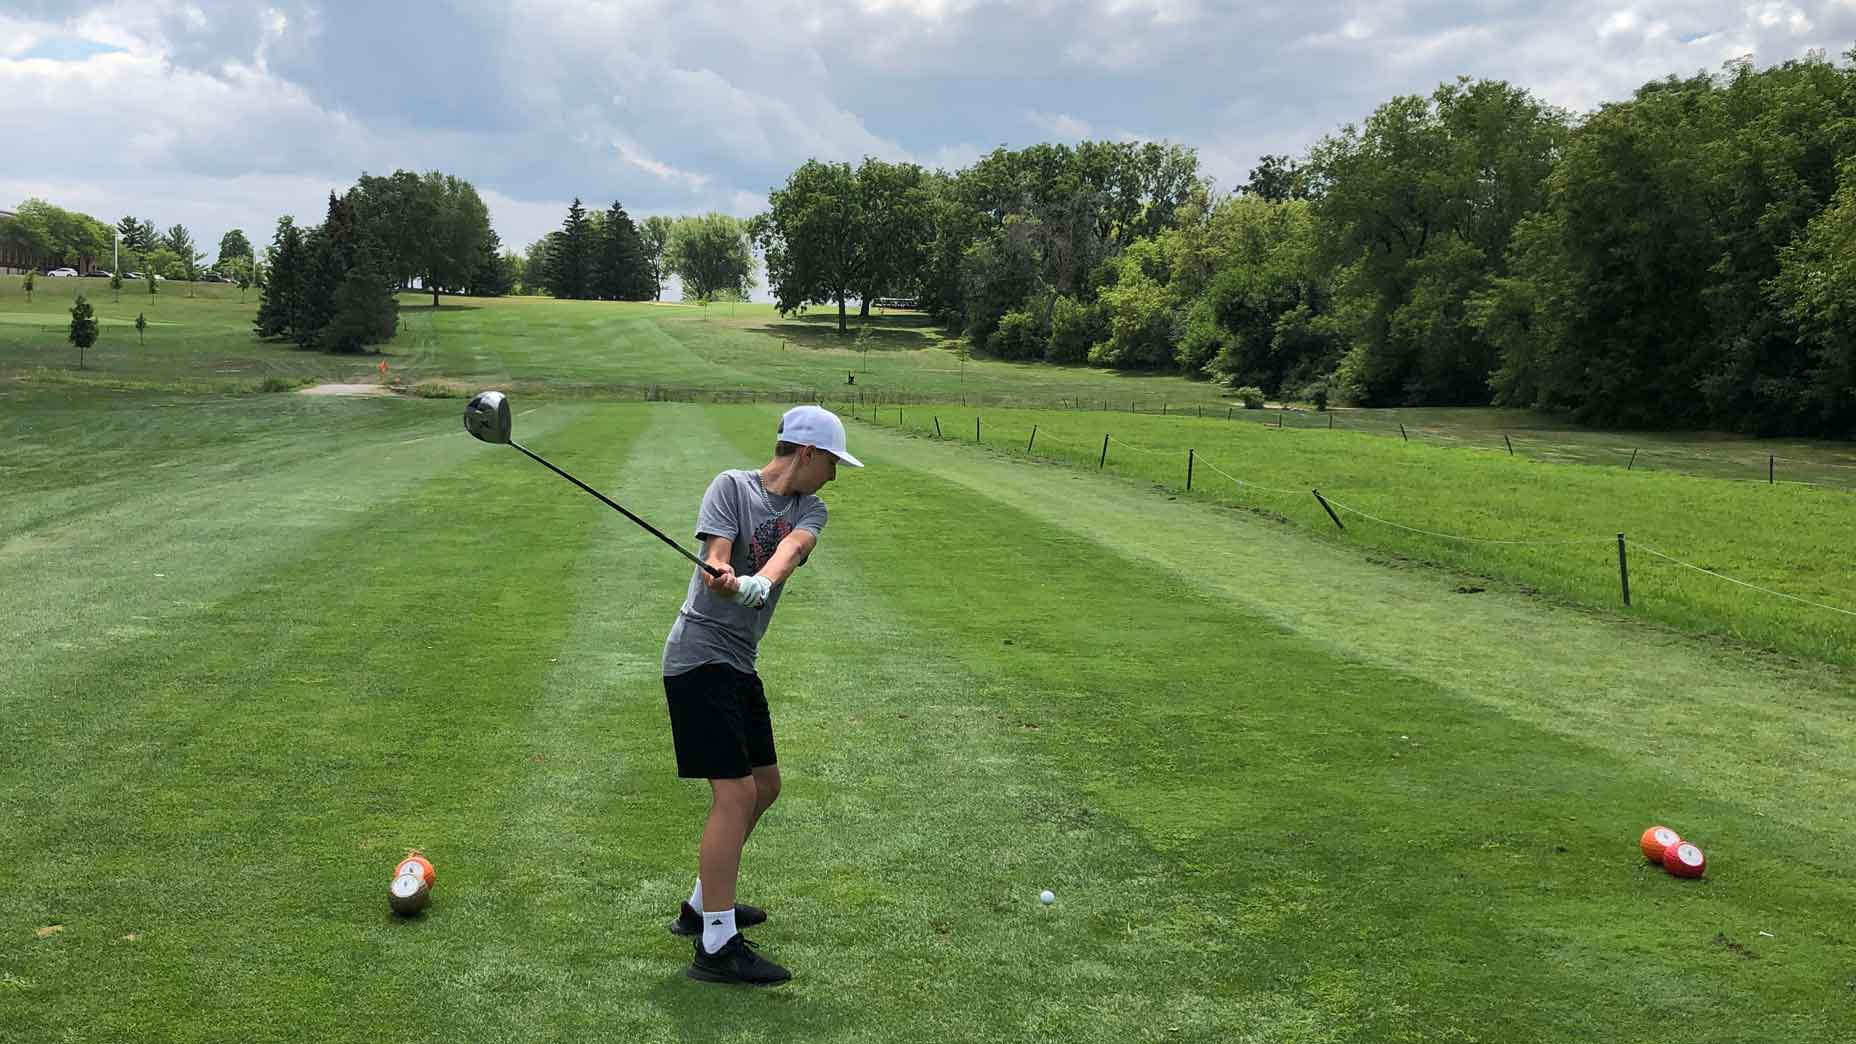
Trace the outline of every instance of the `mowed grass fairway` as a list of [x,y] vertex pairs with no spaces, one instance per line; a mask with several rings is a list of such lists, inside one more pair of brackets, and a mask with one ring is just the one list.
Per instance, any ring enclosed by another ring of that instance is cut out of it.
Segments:
[[[691,884],[705,788],[675,779],[657,663],[690,567],[623,519],[515,452],[468,439],[455,401],[180,396],[21,381],[0,400],[0,1040],[1282,1041],[1845,1040],[1856,1021],[1856,836],[1856,701],[1848,669],[1712,647],[1637,618],[1561,608],[1499,588],[1466,600],[1444,572],[1385,568],[1272,520],[1118,479],[856,423],[851,448],[870,463],[824,491],[833,513],[819,550],[794,580],[762,651],[787,787],[746,850],[742,896],[773,915],[753,936],[798,977],[777,991],[724,990],[684,979],[690,948],[663,928]],[[518,439],[684,540],[713,473],[766,458],[778,407],[514,398]],[[1708,850],[1708,878],[1678,882],[1636,855],[1636,834],[1653,821],[1672,825]],[[415,845],[438,866],[433,907],[406,924],[386,913],[387,872]]]

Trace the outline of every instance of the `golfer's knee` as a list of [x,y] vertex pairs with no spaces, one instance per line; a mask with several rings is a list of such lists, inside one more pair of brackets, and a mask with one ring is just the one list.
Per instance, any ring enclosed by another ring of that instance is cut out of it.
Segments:
[[718,779],[712,781],[714,806],[718,811],[731,816],[744,816],[752,813],[757,799],[757,786],[751,776],[738,779]]
[[781,784],[780,779],[776,776],[771,778],[756,777],[757,807],[763,812],[777,800],[781,791]]

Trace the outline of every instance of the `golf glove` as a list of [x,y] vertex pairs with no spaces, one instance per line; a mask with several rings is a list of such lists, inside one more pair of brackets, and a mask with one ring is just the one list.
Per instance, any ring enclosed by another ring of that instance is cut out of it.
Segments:
[[737,577],[737,591],[734,599],[741,605],[756,608],[763,607],[771,590],[771,582],[765,578],[757,575]]

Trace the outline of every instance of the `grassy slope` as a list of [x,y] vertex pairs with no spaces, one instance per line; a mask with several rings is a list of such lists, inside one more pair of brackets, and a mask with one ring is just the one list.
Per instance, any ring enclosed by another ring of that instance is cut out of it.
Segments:
[[[1466,604],[1444,576],[1382,569],[1257,519],[1084,474],[860,428],[853,435],[872,467],[834,486],[828,539],[786,599],[765,653],[789,790],[749,852],[745,890],[777,917],[758,937],[802,976],[775,996],[713,991],[681,979],[684,950],[660,925],[689,880],[701,789],[672,780],[656,655],[688,569],[622,520],[527,461],[459,434],[454,403],[171,399],[134,395],[8,410],[5,443],[90,439],[81,470],[64,458],[0,457],[31,483],[0,504],[0,582],[14,597],[0,639],[1,778],[0,939],[0,1038],[639,1039],[1390,1040],[1627,1039],[1682,1024],[1690,1040],[1831,1040],[1856,1017],[1856,954],[1839,927],[1856,891],[1833,871],[1850,860],[1851,676],[1708,650],[1647,625],[1555,609],[1497,590]],[[525,443],[677,533],[711,472],[764,455],[769,410],[550,402],[517,421]],[[1655,818],[1694,834],[1716,863],[1707,882],[1683,885],[1639,864],[1633,836]],[[438,901],[420,922],[392,924],[381,901],[387,868],[411,844],[439,863]]]
[[[1622,608],[1615,534],[1628,534],[1634,611],[1696,630],[1856,665],[1856,616],[1751,590],[1654,557],[1647,548],[1760,586],[1831,607],[1856,608],[1856,551],[1845,536],[1856,511],[1856,493],[1839,489],[1724,481],[1664,471],[1636,473],[1389,439],[1341,430],[1282,430],[1210,419],[1118,415],[1084,411],[975,410],[939,407],[859,409],[863,420],[925,434],[972,442],[978,418],[981,438],[995,451],[1031,454],[1092,471],[1102,462],[1102,436],[1111,434],[1107,465],[1113,472],[1184,492],[1191,449],[1195,496],[1288,519],[1320,539],[1444,563],[1512,580],[1590,607]],[[1317,488],[1334,501],[1370,515],[1344,514],[1342,534],[1309,491]],[[1471,539],[1453,539],[1411,532],[1398,526]]]

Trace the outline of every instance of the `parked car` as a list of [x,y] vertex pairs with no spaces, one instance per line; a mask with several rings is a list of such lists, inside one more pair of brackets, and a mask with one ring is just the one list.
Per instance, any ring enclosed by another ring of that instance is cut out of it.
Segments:
[[96,269],[86,274],[88,277],[109,279],[114,275],[110,270]]
[[59,268],[48,270],[45,274],[49,277],[57,278],[74,277],[79,276],[76,270],[68,267]]
[[143,279],[144,275],[142,273],[134,272],[127,272],[122,276],[126,280],[136,280]]
[[216,272],[206,272],[200,276],[200,282],[215,283],[228,283],[231,281],[225,276]]

